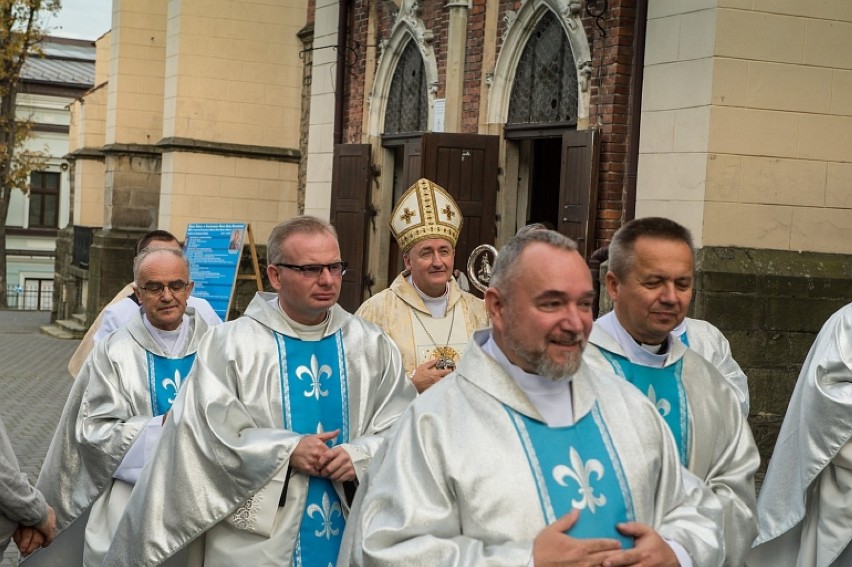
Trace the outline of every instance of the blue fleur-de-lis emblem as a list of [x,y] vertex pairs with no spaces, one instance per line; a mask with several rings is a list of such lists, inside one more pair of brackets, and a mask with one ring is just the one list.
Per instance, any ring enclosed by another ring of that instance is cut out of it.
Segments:
[[162,387],[167,391],[171,390],[173,392],[168,399],[168,404],[173,404],[182,384],[183,380],[179,370],[175,369],[174,377],[165,378],[162,382]]
[[596,508],[606,504],[606,495],[595,496],[594,489],[591,485],[591,475],[595,475],[598,482],[604,477],[604,467],[598,459],[591,459],[585,464],[575,448],[571,446],[569,454],[570,466],[564,465],[557,465],[552,472],[554,480],[562,486],[568,486],[565,481],[566,477],[573,479],[579,486],[578,492],[582,498],[571,501],[574,508],[581,510],[587,507],[593,514]]
[[332,525],[332,520],[335,513],[342,517],[342,510],[339,502],[331,503],[328,493],[323,493],[322,502],[322,507],[316,504],[309,505],[307,509],[307,515],[313,520],[314,514],[318,513],[322,522],[322,527],[314,532],[316,537],[329,539],[333,536],[337,536],[341,532],[339,528],[335,529]]
[[331,378],[332,374],[331,366],[324,364],[320,366],[316,355],[311,355],[310,368],[304,365],[298,366],[295,372],[298,378],[302,379],[306,376],[311,382],[309,388],[304,394],[305,397],[314,397],[317,401],[321,397],[327,397],[329,391],[322,389],[321,380],[324,378]]
[[665,417],[669,415],[671,411],[671,403],[664,398],[657,400],[656,393],[652,384],[648,389],[647,396],[648,398],[662,416]]

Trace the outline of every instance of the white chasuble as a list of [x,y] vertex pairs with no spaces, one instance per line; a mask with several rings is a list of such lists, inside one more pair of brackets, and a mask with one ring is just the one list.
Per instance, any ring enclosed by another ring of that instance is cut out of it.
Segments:
[[[359,480],[397,417],[416,395],[405,378],[398,350],[376,326],[333,306],[320,341],[299,341],[300,336],[282,316],[272,294],[258,293],[241,318],[213,328],[200,345],[193,377],[185,384],[165,425],[154,455],[137,483],[104,562],[104,567],[152,567],[173,556],[194,541],[204,542],[204,567],[284,567],[299,564],[328,566],[323,557],[307,558],[308,539],[330,542],[343,525],[336,503],[348,515],[343,483],[333,482],[338,500],[326,491],[317,498],[309,495],[309,476],[290,467],[290,458],[304,435],[322,430],[342,429],[334,443],[349,455]],[[270,505],[271,514],[260,513]]]
[[755,567],[844,567],[852,564],[852,431],[849,423],[852,412],[852,304],[847,304],[826,321],[813,344],[802,367],[780,431],[760,494],[758,513],[760,532],[746,564]]
[[[174,353],[166,352],[146,327],[140,315],[96,345],[77,377],[69,395],[38,480],[38,486],[56,512],[59,534],[56,544],[34,554],[31,565],[80,565],[85,557],[85,565],[100,565],[133,487],[134,475],[140,471],[156,445],[162,422],[152,424],[152,419],[169,410],[194,363],[196,349],[208,327],[192,309],[187,309],[188,340]],[[114,477],[123,477],[129,472],[129,483]],[[59,543],[63,538],[71,538],[73,542]]]
[[617,373],[632,383],[653,402],[677,440],[681,463],[708,486],[720,501],[724,510],[725,567],[742,567],[757,530],[754,476],[760,461],[756,445],[734,389],[710,362],[678,340],[671,340],[661,368],[650,368],[633,360],[632,351],[636,345],[626,333],[617,337],[611,334],[596,320],[589,338],[589,344],[583,354],[584,361],[594,368]]
[[[630,518],[649,525],[664,538],[682,545],[697,566],[719,566],[722,554],[719,502],[703,485],[688,493],[685,489],[674,443],[659,415],[643,395],[611,372],[592,372],[585,363],[572,378],[572,402],[575,425],[588,426],[598,441],[591,443],[561,438],[572,428],[547,428],[532,403],[508,373],[480,347],[488,339],[488,331],[477,332],[454,373],[437,383],[408,407],[383,451],[360,484],[347,525],[338,565],[436,565],[508,567],[529,565],[534,539],[552,521],[543,500],[548,493],[554,516],[585,501],[576,525],[611,531],[615,527],[594,517],[607,509],[600,496],[613,505],[613,518]],[[531,465],[531,447],[545,430],[556,433],[557,441],[534,448],[538,465]],[[524,417],[522,430],[507,411],[507,407]],[[594,490],[580,494],[581,485]],[[530,442],[522,440],[524,429]],[[589,433],[577,430],[581,438]]]
[[[133,484],[115,477],[101,495],[93,504],[85,530],[83,554],[83,566],[94,567],[101,565],[111,542],[112,536],[120,520],[132,492]],[[154,417],[160,416],[169,411],[185,378],[190,372],[195,360],[195,351],[178,358],[169,358],[146,350],[147,375],[145,376],[149,390],[151,410]],[[139,462],[132,465],[137,469],[142,469],[147,451],[143,449],[137,452]],[[155,444],[162,424],[153,424],[154,430],[151,434]],[[139,443],[146,442],[140,435]],[[122,466],[129,464],[124,460]],[[148,431],[147,425],[142,431]]]
[[[302,504],[291,499],[288,506],[286,491],[288,487],[287,477],[289,473],[285,467],[267,485],[233,513],[228,521],[215,526],[207,535],[205,567],[233,565],[242,558],[254,557],[253,566],[277,565],[276,552],[281,548],[276,544],[284,534],[286,526],[298,525],[291,561],[293,566],[318,567],[334,566],[345,526],[344,505],[331,480],[314,476],[306,477],[306,497]],[[305,341],[275,332],[279,360],[282,416],[284,429],[307,435],[339,430],[340,435],[327,443],[331,446],[349,442],[349,398],[342,330],[317,341]]]

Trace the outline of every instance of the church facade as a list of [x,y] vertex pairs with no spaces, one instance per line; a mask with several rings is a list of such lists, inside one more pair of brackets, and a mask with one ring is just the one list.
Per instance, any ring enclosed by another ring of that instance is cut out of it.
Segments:
[[850,297],[852,266],[852,150],[846,141],[852,133],[852,7],[840,2],[706,0],[683,2],[628,0],[418,0],[317,0],[308,18],[313,23],[311,73],[338,81],[312,81],[305,209],[329,215],[348,237],[354,303],[386,286],[400,266],[386,227],[396,196],[422,174],[446,187],[461,205],[467,223],[459,240],[457,267],[463,268],[469,250],[481,243],[501,244],[527,221],[545,222],[576,239],[589,260],[626,219],[660,214],[690,227],[696,241],[698,276],[693,314],[717,324],[732,341],[734,354],[751,379],[752,423],[764,454],[768,454],[804,356],[822,322]]

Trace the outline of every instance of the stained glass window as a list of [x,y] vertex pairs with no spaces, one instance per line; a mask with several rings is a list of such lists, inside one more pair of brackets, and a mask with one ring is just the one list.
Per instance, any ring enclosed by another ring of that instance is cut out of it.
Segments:
[[391,84],[386,112],[384,132],[388,134],[426,131],[428,117],[427,98],[427,88],[423,58],[415,45],[414,41],[409,41],[405,48],[395,71]]
[[539,22],[534,31],[529,37],[518,64],[511,94],[508,119],[509,124],[567,122],[575,122],[577,118],[578,96],[577,73],[572,51],[566,34],[553,13],[549,11]]

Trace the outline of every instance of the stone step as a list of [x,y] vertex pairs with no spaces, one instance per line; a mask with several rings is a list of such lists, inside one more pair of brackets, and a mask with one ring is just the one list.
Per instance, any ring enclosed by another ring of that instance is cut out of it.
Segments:
[[79,337],[75,337],[73,333],[65,330],[58,326],[54,324],[46,325],[40,327],[40,331],[44,334],[51,336],[55,338],[64,339],[74,339]]
[[85,326],[87,322],[87,318],[85,313],[75,313],[70,317],[74,320],[77,321],[80,325]]
[[73,338],[81,339],[85,334],[87,330],[87,327],[81,324],[76,320],[72,319],[56,320],[54,324],[66,332],[71,334]]

